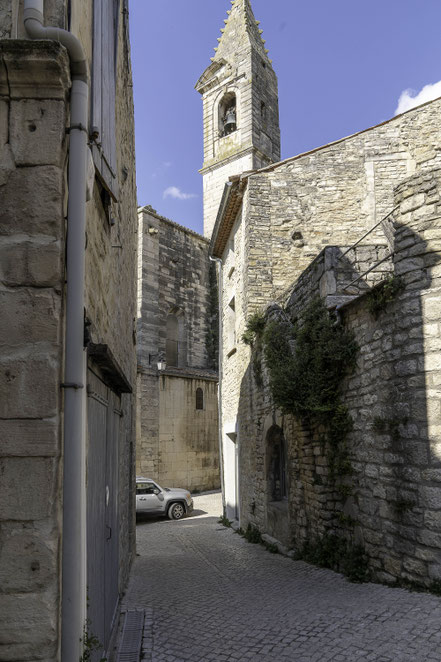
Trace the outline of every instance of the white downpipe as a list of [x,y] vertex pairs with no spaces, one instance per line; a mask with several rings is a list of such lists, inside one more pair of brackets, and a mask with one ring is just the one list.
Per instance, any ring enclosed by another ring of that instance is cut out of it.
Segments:
[[68,177],[69,196],[68,201],[66,319],[64,394],[64,455],[63,504],[62,602],[62,625],[61,658],[63,662],[78,662],[82,654],[81,641],[86,614],[86,503],[85,499],[86,419],[86,361],[84,349],[84,302],[86,203],[86,182],[88,107],[88,82],[86,58],[80,42],[71,32],[44,26],[44,0],[25,0],[24,21],[28,35],[33,39],[55,39],[65,46],[70,56],[72,78],[70,118],[70,135]]
[[222,268],[222,260],[218,258],[208,257],[213,262],[217,263],[218,269],[218,297],[219,319],[219,372],[218,395],[219,432],[219,446],[220,468],[223,515],[226,516],[225,486],[224,475],[223,446],[222,401],[222,386],[223,364],[223,335],[222,312],[223,279]]

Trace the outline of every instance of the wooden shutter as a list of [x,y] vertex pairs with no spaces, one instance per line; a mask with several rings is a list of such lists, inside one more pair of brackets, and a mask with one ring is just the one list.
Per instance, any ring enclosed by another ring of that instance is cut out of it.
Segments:
[[104,186],[116,201],[118,194],[118,186],[116,172],[115,102],[116,94],[116,70],[118,35],[119,0],[94,0],[93,64],[92,79],[92,126],[98,128],[99,136],[92,148],[94,162],[99,176]]

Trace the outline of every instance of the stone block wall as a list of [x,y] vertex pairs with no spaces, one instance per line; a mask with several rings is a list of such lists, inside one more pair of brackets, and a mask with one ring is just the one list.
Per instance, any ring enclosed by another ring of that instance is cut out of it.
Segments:
[[[211,327],[218,324],[217,319],[212,317],[212,300],[216,293],[210,292],[208,241],[201,236],[160,216],[148,206],[139,211],[138,306],[138,380],[139,388],[136,474],[195,490],[218,488],[220,484],[217,415],[217,373],[207,352],[207,335]],[[183,322],[179,346],[179,361],[177,366],[169,366],[160,376],[157,363],[166,359],[167,319],[169,314],[178,315]],[[195,412],[194,394],[199,385],[207,396],[207,407],[202,411]]]
[[4,41],[0,43],[0,352],[0,577],[0,629],[2,633],[2,660],[56,660],[58,653],[60,592],[59,568],[61,547],[60,521],[62,502],[59,488],[62,478],[62,397],[60,389],[63,359],[65,202],[64,164],[67,146],[64,129],[68,118],[66,100],[70,85],[69,63],[64,49],[52,42]]
[[[159,378],[160,401],[159,410],[160,427],[159,434],[158,481],[163,486],[183,487],[192,490],[204,491],[218,488],[220,483],[219,460],[217,380],[187,379],[166,375]],[[196,410],[196,392],[198,388],[202,389],[204,401],[203,409]]]
[[[438,389],[441,365],[439,361],[439,286],[441,253],[441,170],[433,170],[408,178],[396,188],[394,203],[398,208],[395,216],[392,272],[401,278],[404,287],[377,317],[369,309],[369,284],[366,279],[358,294],[344,304],[341,313],[345,326],[354,332],[359,348],[356,368],[346,381],[343,391],[343,400],[355,425],[349,436],[352,494],[346,498],[337,493],[329,479],[328,455],[319,435],[292,418],[274,411],[268,391],[258,389],[249,367],[242,381],[240,404],[241,525],[251,522],[288,545],[300,547],[305,540],[315,540],[327,531],[350,537],[365,548],[373,578],[390,583],[403,579],[428,586],[441,576],[440,510],[441,504],[440,399]],[[289,489],[287,502],[276,514],[269,501],[267,481],[268,463],[265,434],[274,422],[283,429],[288,449],[287,465]],[[335,247],[325,250],[299,279],[288,301],[288,309],[299,314],[311,297],[321,295],[332,308],[336,303],[324,293],[321,284],[335,261]],[[360,245],[356,252],[365,259],[366,252],[378,257],[383,249]],[[337,278],[337,293],[346,280]],[[363,265],[352,255],[353,268]],[[346,524],[350,516],[353,526]]]
[[[436,100],[371,129],[260,171],[249,177],[247,194],[249,209],[246,220],[246,248],[247,262],[245,288],[251,306],[263,304],[278,297],[280,293],[290,287],[309,264],[326,245],[350,246],[394,208],[393,190],[397,183],[416,172],[433,169],[441,165],[441,155],[437,147],[441,142],[441,133],[438,120],[441,107],[441,100]],[[384,233],[380,225],[370,238],[372,244],[388,244]]]
[[[59,661],[61,588],[62,488],[62,421],[63,413],[64,313],[68,141],[70,72],[66,50],[58,42],[18,40],[26,35],[22,23],[22,1],[7,2],[0,10],[0,56],[0,338],[2,348],[0,365],[0,523],[0,629],[2,633],[2,659]],[[116,120],[118,200],[111,203],[112,221],[103,204],[98,181],[91,178],[92,199],[87,203],[86,289],[85,293],[89,340],[107,347],[127,381],[136,389],[135,319],[136,315],[136,196],[134,166],[133,110],[127,19],[121,7],[117,69]],[[135,534],[134,481],[135,438],[134,395],[123,394],[119,449],[119,566],[118,589],[123,591],[134,552]],[[73,6],[71,22],[73,32],[81,37],[89,63],[92,55],[91,2],[86,0]],[[66,28],[67,4],[61,0],[45,1],[46,24]]]

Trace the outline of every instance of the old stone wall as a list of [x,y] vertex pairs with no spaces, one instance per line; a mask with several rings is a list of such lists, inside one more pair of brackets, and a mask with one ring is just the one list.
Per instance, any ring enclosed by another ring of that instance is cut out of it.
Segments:
[[[1,528],[0,543],[0,625],[4,660],[58,660],[60,639],[62,504],[62,440],[64,337],[64,306],[68,140],[70,75],[67,51],[56,42],[15,39],[26,36],[22,24],[22,1],[3,4],[0,13],[0,34],[6,38],[0,44],[0,275],[2,365],[0,369],[1,412],[0,455]],[[88,183],[92,194],[86,209],[87,219],[85,312],[88,324],[88,341],[107,347],[128,384],[136,388],[135,320],[136,316],[136,198],[134,165],[133,112],[127,18],[121,6],[116,83],[116,121],[118,200],[104,206],[101,186],[92,173]],[[127,580],[135,544],[134,479],[135,436],[134,395],[122,394],[118,468],[120,535],[118,588],[122,592]],[[72,8],[71,28],[82,40],[90,65],[92,54],[91,0],[83,1]],[[57,0],[44,2],[46,24],[67,28],[67,3]]]
[[[273,409],[268,389],[259,389],[249,367],[242,382],[240,406],[241,524],[251,522],[288,545],[300,548],[306,540],[313,541],[327,532],[348,536],[363,546],[369,558],[369,567],[374,578],[391,583],[402,579],[428,586],[441,575],[440,523],[441,493],[439,470],[441,460],[439,430],[440,402],[437,386],[439,381],[439,297],[441,222],[440,208],[441,170],[433,170],[406,179],[396,190],[394,204],[398,206],[394,225],[393,262],[386,263],[403,282],[403,289],[376,316],[370,311],[368,278],[363,278],[358,295],[344,303],[341,313],[345,326],[354,333],[359,349],[356,368],[345,384],[342,397],[355,426],[349,436],[350,458],[353,474],[349,480],[351,494],[342,498],[329,478],[329,456],[320,434],[288,416],[284,418]],[[337,303],[323,288],[335,275],[336,248],[329,248],[324,251],[300,277],[287,303],[288,309],[298,315],[312,297],[320,295],[331,308]],[[274,423],[282,427],[287,444],[288,498],[285,502],[271,503],[268,487],[268,463],[267,432]],[[363,245],[345,256],[354,270],[365,270],[366,254],[378,259],[384,249]],[[346,286],[345,271],[340,269],[335,282],[337,296]],[[372,281],[377,284],[382,272],[377,272]]]
[[[296,281],[300,274],[326,245],[350,246],[394,208],[393,190],[397,183],[413,173],[437,167],[441,162],[440,150],[441,134],[438,119],[441,106],[441,100],[436,100],[393,119],[383,124],[330,145],[288,160],[251,176],[248,181],[249,211],[246,222],[248,264],[245,285],[249,302],[253,306],[268,302]],[[386,243],[385,236],[380,226],[371,238],[372,243]]]
[[[166,486],[184,487],[190,490],[208,490],[218,488],[220,483],[219,472],[219,457],[217,380],[189,379],[164,375],[159,378],[160,403],[159,408],[160,431],[159,438],[158,480],[161,485]],[[203,409],[196,409],[196,389],[201,389],[203,393]]]
[[[220,483],[218,451],[217,407],[213,390],[217,380],[217,373],[207,348],[207,336],[212,326],[217,324],[217,319],[211,319],[209,266],[208,241],[201,236],[160,216],[148,206],[139,211],[138,308],[138,368],[140,388],[138,401],[137,473],[154,479],[172,481],[179,487],[179,481],[191,481],[181,486],[200,490],[218,487]],[[177,345],[177,365],[168,365],[163,376],[159,376],[158,362],[167,360],[167,318],[172,314],[179,322],[179,339]],[[206,409],[195,413],[194,393],[199,384],[208,398]],[[204,462],[205,472],[201,475],[200,464]],[[201,441],[202,430],[206,441]],[[200,441],[195,445],[195,435]]]
[[2,633],[2,658],[9,660],[57,660],[59,630],[61,533],[59,525],[61,515],[62,445],[62,398],[60,388],[63,360],[65,201],[64,165],[67,145],[64,130],[68,118],[66,100],[70,85],[69,65],[65,50],[53,42],[3,41],[0,46],[0,335],[0,410],[0,629]]

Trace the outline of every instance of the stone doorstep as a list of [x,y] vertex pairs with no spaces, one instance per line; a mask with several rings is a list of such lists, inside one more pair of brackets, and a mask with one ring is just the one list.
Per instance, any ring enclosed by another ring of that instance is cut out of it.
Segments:
[[[276,539],[272,537],[267,534],[262,534],[262,540],[268,544],[276,545],[279,553],[284,556],[291,558],[295,557],[295,550],[289,549]],[[240,527],[238,520],[231,520],[231,527],[234,531],[238,531]]]

